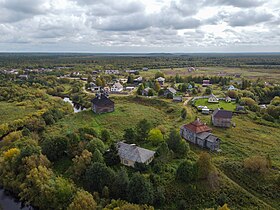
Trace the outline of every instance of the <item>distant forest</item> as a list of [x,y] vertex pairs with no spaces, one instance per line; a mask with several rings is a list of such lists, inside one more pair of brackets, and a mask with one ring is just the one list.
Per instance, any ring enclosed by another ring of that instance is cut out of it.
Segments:
[[172,54],[168,53],[136,54],[98,54],[76,53],[0,53],[0,68],[4,67],[17,68],[50,68],[56,66],[75,66],[86,65],[95,68],[99,68],[101,67],[111,69],[141,69],[145,67],[154,69],[190,67],[191,66],[197,67],[214,66],[227,67],[258,68],[279,68],[280,64],[280,53],[231,53],[233,54],[225,53],[218,53],[209,54],[211,53],[199,54]]

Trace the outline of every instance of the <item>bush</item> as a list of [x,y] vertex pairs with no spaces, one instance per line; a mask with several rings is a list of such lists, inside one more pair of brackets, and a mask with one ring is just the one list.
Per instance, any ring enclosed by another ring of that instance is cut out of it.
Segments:
[[260,173],[262,174],[267,172],[268,170],[268,162],[266,158],[259,156],[251,156],[253,157],[246,158],[244,161],[244,168],[249,171],[252,172],[256,173]]

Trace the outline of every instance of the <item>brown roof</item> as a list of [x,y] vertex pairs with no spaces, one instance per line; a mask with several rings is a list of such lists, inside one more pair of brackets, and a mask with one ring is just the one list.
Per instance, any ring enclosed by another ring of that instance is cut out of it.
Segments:
[[184,125],[184,127],[191,131],[195,133],[207,132],[213,130],[207,126],[207,125],[203,123],[198,119],[193,122],[189,124]]
[[231,111],[216,109],[213,113],[213,117],[216,118],[222,118],[231,119],[232,117],[232,113]]

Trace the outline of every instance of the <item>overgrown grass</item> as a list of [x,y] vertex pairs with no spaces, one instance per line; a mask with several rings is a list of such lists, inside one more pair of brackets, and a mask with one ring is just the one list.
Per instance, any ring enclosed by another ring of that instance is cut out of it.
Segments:
[[0,102],[0,124],[9,123],[14,121],[15,120],[21,119],[30,114],[36,111],[36,109],[31,107],[25,106],[18,106],[16,103]]

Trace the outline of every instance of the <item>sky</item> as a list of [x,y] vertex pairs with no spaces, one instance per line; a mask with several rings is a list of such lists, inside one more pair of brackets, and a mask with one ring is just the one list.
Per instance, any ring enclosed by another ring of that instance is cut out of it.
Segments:
[[0,52],[81,52],[104,53],[134,53],[171,52],[184,53],[207,52],[280,52],[280,0],[0,0]]

